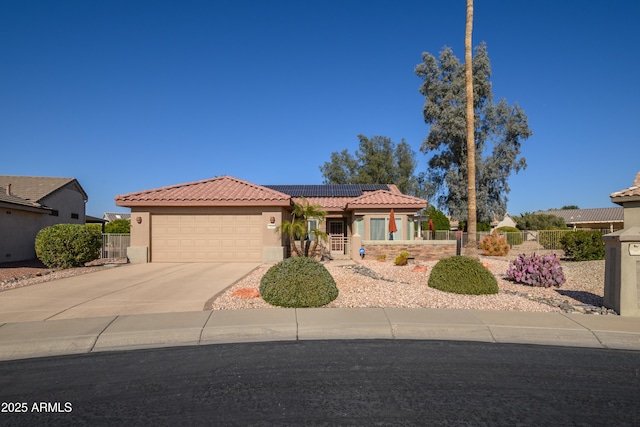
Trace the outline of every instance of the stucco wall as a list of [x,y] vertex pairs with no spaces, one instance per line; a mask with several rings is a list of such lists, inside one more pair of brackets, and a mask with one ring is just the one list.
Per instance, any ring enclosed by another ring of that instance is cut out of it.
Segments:
[[[83,194],[72,188],[65,187],[42,199],[41,204],[51,208],[57,210],[57,216],[11,208],[2,208],[0,212],[2,216],[0,222],[0,263],[6,262],[36,259],[35,246],[35,239],[39,231],[46,227],[57,224],[85,224],[85,203]],[[77,214],[78,219],[70,217],[72,213]]]
[[624,217],[624,225],[625,229],[636,226],[640,227],[640,200],[635,202],[626,202],[624,205],[624,209],[623,213]]
[[3,208],[0,212],[2,216],[0,223],[0,262],[9,262],[14,261],[27,260],[36,258],[35,251],[35,238],[38,232],[43,226],[44,221],[42,217],[47,216],[40,213],[28,212],[12,209]]

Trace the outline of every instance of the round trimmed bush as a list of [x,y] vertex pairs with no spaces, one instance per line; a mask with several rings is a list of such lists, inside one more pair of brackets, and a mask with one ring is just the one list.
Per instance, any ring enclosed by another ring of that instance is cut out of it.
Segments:
[[43,229],[38,232],[35,242],[35,248],[38,259],[44,263],[47,267],[54,268],[69,268],[83,265],[98,258],[102,244],[100,231],[80,224],[57,224]]
[[523,239],[521,231],[515,227],[503,226],[505,227],[500,227],[496,229],[500,233],[505,233],[507,242],[509,245],[514,246],[520,245],[523,243]]
[[496,294],[499,291],[497,281],[494,275],[485,268],[480,262],[465,256],[453,256],[439,261],[433,268],[429,277],[428,286],[432,288],[447,292],[472,295]]
[[319,307],[327,304],[337,298],[338,292],[334,279],[325,267],[315,260],[304,257],[291,257],[280,262],[269,269],[262,278],[260,286],[260,292],[264,300],[270,304],[277,306],[298,308],[305,307]]

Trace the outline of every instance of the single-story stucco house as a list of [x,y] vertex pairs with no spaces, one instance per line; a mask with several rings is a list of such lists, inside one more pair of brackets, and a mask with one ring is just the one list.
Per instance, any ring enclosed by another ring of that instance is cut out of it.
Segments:
[[57,224],[85,224],[86,218],[85,209],[88,198],[87,194],[75,178],[67,178],[20,176],[11,176],[1,175],[0,183],[0,263],[35,259],[35,239],[38,232],[45,227]]
[[605,230],[611,232],[624,228],[623,207],[610,207],[606,208],[572,209],[560,209],[535,212],[537,214],[554,215],[563,219],[568,227],[572,227],[576,229]]
[[327,232],[330,236],[329,247],[332,255],[349,257],[351,238],[357,234],[362,241],[386,241],[390,239],[389,228],[390,213],[393,208],[397,232],[393,233],[393,240],[400,241],[414,240],[416,226],[414,216],[428,205],[426,200],[402,194],[394,184],[350,185],[259,185],[229,176],[215,178],[115,196],[116,206],[131,208],[131,244],[128,255],[131,262],[215,262],[228,261],[251,262],[272,262],[281,260],[287,256],[285,239],[277,230],[284,220],[290,220],[293,203],[300,202],[303,197],[311,204],[321,206],[328,214],[322,224],[312,222],[312,226]]

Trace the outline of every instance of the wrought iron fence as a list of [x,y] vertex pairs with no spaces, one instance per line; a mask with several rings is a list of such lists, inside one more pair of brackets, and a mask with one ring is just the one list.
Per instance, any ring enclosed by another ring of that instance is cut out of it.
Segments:
[[102,235],[102,243],[101,258],[105,259],[116,258],[126,258],[126,250],[129,245],[130,247],[130,234],[106,233]]
[[[567,233],[573,232],[575,230],[526,230],[518,232],[499,232],[498,234],[506,237],[507,242],[513,247],[517,247],[523,245],[534,247],[547,250],[559,250],[563,248],[560,244],[560,239]],[[443,230],[437,230],[433,232],[425,232],[425,238],[432,240],[457,240],[457,231]],[[479,242],[487,235],[491,232],[477,232],[477,242]],[[466,245],[468,237],[466,232],[462,232],[462,244]],[[610,230],[596,230],[605,235]]]

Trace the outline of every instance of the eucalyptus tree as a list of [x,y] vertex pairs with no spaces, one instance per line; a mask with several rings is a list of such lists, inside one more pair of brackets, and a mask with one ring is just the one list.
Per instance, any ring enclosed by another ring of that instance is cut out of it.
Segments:
[[[428,169],[424,178],[432,192],[429,196],[454,219],[465,221],[468,217],[468,205],[466,103],[466,90],[465,67],[454,55],[451,48],[445,46],[437,59],[429,53],[423,53],[423,61],[415,67],[415,74],[423,80],[418,91],[426,98],[423,110],[424,122],[430,125],[429,132],[419,149],[429,157]],[[478,221],[489,222],[494,216],[502,217],[506,211],[507,196],[509,192],[508,179],[512,172],[518,172],[526,167],[526,159],[521,156],[521,141],[527,139],[532,133],[528,126],[528,118],[517,103],[510,107],[504,99],[494,104],[490,78],[491,70],[486,44],[482,43],[476,48],[472,63],[473,81],[473,97],[476,180],[476,209]]]

